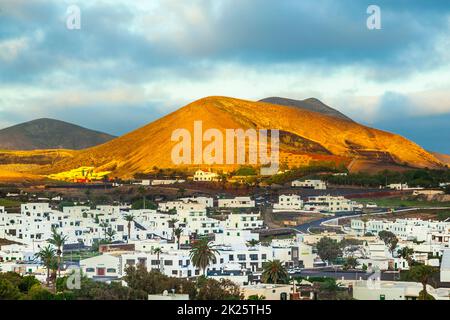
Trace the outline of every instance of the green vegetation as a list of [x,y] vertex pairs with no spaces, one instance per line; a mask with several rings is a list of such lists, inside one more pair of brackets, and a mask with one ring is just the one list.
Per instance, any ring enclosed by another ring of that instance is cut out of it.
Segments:
[[215,255],[217,252],[217,250],[212,248],[208,239],[204,238],[193,244],[190,253],[190,257],[193,265],[201,270],[205,273],[208,266],[215,259]]
[[269,184],[283,184],[300,178],[318,173],[328,172],[348,172],[344,165],[337,165],[333,162],[321,161],[312,161],[310,165],[308,166],[298,168],[296,167],[292,168],[288,171],[281,174],[274,175],[268,178],[266,181]]
[[257,170],[253,167],[246,166],[242,166],[234,172],[234,175],[239,176],[253,176],[257,175]]
[[387,247],[388,245],[389,250],[392,252],[394,251],[398,243],[398,239],[395,235],[395,234],[389,231],[383,230],[378,233],[379,238],[384,242]]
[[303,280],[307,281],[313,284],[314,291],[315,295],[315,299],[320,300],[351,300],[352,298],[347,288],[338,283],[335,278],[327,277],[297,277],[295,279],[298,284],[301,284]]
[[268,261],[263,265],[262,282],[265,283],[281,284],[288,283],[288,278],[289,280],[288,274],[286,269],[283,265],[281,261],[277,260],[272,260],[274,261]]
[[[140,198],[142,199],[138,199],[132,202],[132,209],[135,210],[144,209],[144,199]],[[155,210],[157,209],[157,205],[152,201],[148,200],[145,200],[145,209]]]
[[146,267],[140,266],[136,267],[127,267],[124,279],[127,283],[130,289],[148,294],[160,294],[165,290],[171,291],[172,290],[179,294],[188,294],[191,300],[237,300],[242,299],[239,286],[228,280],[217,281],[213,279],[208,279],[202,276],[195,281],[185,279],[169,277],[155,270],[147,271]]
[[437,217],[439,221],[445,221],[445,220],[450,218],[450,211],[442,211],[438,212],[438,213]]
[[429,201],[412,199],[404,199],[396,197],[391,198],[364,198],[352,199],[358,202],[363,204],[370,203],[376,203],[380,207],[387,207],[391,208],[398,207],[441,207],[450,206],[450,202]]
[[0,201],[0,206],[2,206],[6,208],[13,207],[17,207],[21,205],[21,202],[16,200],[7,199],[1,198]]
[[432,296],[428,294],[427,290],[427,286],[430,281],[438,274],[438,268],[422,264],[412,266],[407,272],[401,274],[401,281],[408,281],[419,282],[422,284],[423,288],[419,295],[419,300],[435,300]]
[[438,187],[440,183],[450,181],[450,170],[440,170],[418,169],[410,170],[403,172],[397,172],[386,170],[380,172],[376,174],[361,173],[353,173],[346,176],[336,176],[330,175],[322,176],[322,178],[332,184],[341,185],[351,185],[367,187],[380,187],[378,186],[394,183],[406,183],[411,187],[415,187],[419,186],[424,187]]
[[334,263],[337,259],[339,257],[342,255],[342,250],[340,244],[335,240],[328,237],[322,237],[316,245],[318,255],[322,260],[327,262],[328,263]]

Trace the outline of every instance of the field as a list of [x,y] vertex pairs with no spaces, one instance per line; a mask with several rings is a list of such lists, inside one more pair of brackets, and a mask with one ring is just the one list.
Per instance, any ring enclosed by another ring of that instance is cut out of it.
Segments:
[[0,199],[0,206],[2,206],[6,208],[12,207],[16,207],[20,206],[21,202],[19,201],[8,199]]
[[376,203],[380,207],[396,208],[403,207],[417,207],[421,208],[428,207],[449,207],[450,210],[450,202],[429,201],[410,199],[403,199],[398,197],[396,198],[376,198],[370,199],[366,198],[356,199],[352,199],[360,203],[366,204],[367,203]]

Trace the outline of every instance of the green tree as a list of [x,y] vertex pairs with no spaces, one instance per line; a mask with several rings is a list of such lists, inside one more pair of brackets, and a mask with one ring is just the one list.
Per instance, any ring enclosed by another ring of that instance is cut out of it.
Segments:
[[164,253],[163,252],[161,248],[157,247],[158,248],[153,249],[153,254],[156,254],[157,255],[158,265],[159,270],[161,270],[161,267],[160,254]]
[[347,257],[344,263],[343,268],[344,270],[355,269],[359,264],[356,258],[352,257]]
[[0,300],[18,300],[21,296],[21,294],[18,288],[5,278],[0,278]]
[[196,299],[201,300],[240,300],[242,297],[241,291],[239,286],[231,281],[227,279],[222,279],[219,281],[212,279],[207,279],[201,276],[197,281],[197,289],[198,291]]
[[107,238],[107,231],[109,227],[109,224],[107,222],[103,222],[98,225],[103,229],[104,237],[105,241]]
[[321,300],[350,300],[351,298],[347,290],[338,283],[337,283],[336,279],[327,277],[320,282],[319,286],[318,299]]
[[190,258],[192,262],[195,267],[201,269],[206,276],[206,270],[210,263],[215,260],[215,255],[219,252],[211,246],[211,244],[207,238],[203,238],[193,244],[190,253]]
[[424,289],[420,292],[419,297],[420,300],[425,300],[434,299],[427,293],[427,286],[429,282],[432,278],[438,271],[436,267],[434,267],[422,264],[418,264],[411,267],[407,273],[406,280],[412,281],[416,281],[421,283]]
[[378,235],[380,239],[384,242],[386,246],[388,246],[390,252],[392,253],[395,249],[398,243],[398,240],[394,233],[390,232],[391,231],[381,230]]
[[36,257],[40,259],[47,271],[46,283],[49,284],[50,278],[50,271],[53,266],[55,259],[55,250],[49,245],[40,250],[39,252],[35,254]]
[[316,245],[317,251],[320,258],[328,263],[333,263],[338,257],[342,255],[342,251],[338,242],[328,237],[322,237]]
[[114,241],[113,240],[117,232],[111,228],[107,230],[106,235],[108,239],[108,240],[110,243]]
[[67,241],[68,237],[58,233],[56,228],[52,228],[52,236],[48,241],[48,242],[56,247],[56,252],[58,268],[57,267],[58,277],[60,276],[61,266],[62,250],[66,241]]
[[54,300],[55,297],[53,293],[52,293],[48,290],[44,288],[39,284],[34,284],[30,289],[26,297],[27,300]]
[[143,209],[146,209],[146,190],[144,186],[140,186],[138,189],[139,194],[142,196],[143,204]]
[[255,239],[250,239],[252,240],[247,241],[247,246],[252,247],[254,247],[260,243],[261,242]]
[[183,228],[179,227],[175,229],[174,228],[174,232],[173,230],[174,235],[177,239],[177,248],[180,249],[180,239],[183,232]]
[[131,223],[134,222],[134,216],[130,214],[127,214],[124,218],[127,223],[128,238],[127,240],[128,242],[131,238]]
[[264,265],[263,263],[262,283],[272,283],[276,284],[281,283],[287,283],[288,279],[288,274],[286,268],[285,268],[280,260],[275,260],[271,261],[267,261]]
[[403,258],[403,259],[407,260],[408,264],[411,267],[413,265],[413,261],[412,257],[414,253],[414,251],[413,249],[406,246],[397,251],[399,257]]

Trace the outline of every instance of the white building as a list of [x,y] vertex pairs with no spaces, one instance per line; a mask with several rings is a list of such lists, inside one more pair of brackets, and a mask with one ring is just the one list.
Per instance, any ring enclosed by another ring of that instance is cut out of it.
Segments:
[[361,219],[352,219],[350,227],[356,234],[361,234],[365,231],[376,235],[381,231],[389,231],[395,234],[399,238],[403,240],[410,240],[425,241],[429,242],[434,241],[438,242],[447,240],[447,244],[450,239],[450,222],[428,221],[414,218],[412,219],[396,219],[395,221],[383,220],[370,220],[364,223]]
[[450,284],[450,249],[445,249],[443,253],[440,270],[440,281],[443,282],[449,282]]
[[213,181],[218,181],[219,179],[219,175],[216,173],[208,171],[201,170],[197,170],[194,175],[193,180],[194,181],[208,182]]
[[221,208],[254,208],[255,206],[255,202],[253,199],[252,201],[250,197],[234,197],[236,198],[226,199],[219,199],[218,202],[218,207]]
[[273,212],[292,211],[290,212],[301,211],[303,207],[303,201],[302,201],[300,196],[296,195],[280,195],[279,197],[279,201],[273,205]]
[[311,188],[317,190],[326,190],[326,182],[325,182],[321,180],[306,180],[302,181],[298,180],[294,180],[291,184],[292,187]]
[[309,197],[307,201],[304,205],[304,209],[308,211],[322,211],[334,213],[341,212],[349,212],[353,211],[362,207],[363,206],[355,202],[345,198],[342,196],[333,196],[327,195],[325,196],[317,196]]

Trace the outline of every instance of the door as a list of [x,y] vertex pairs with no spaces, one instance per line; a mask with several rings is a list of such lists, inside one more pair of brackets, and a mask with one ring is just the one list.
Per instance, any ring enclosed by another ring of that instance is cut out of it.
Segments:
[[97,276],[104,276],[105,274],[105,268],[97,268]]

